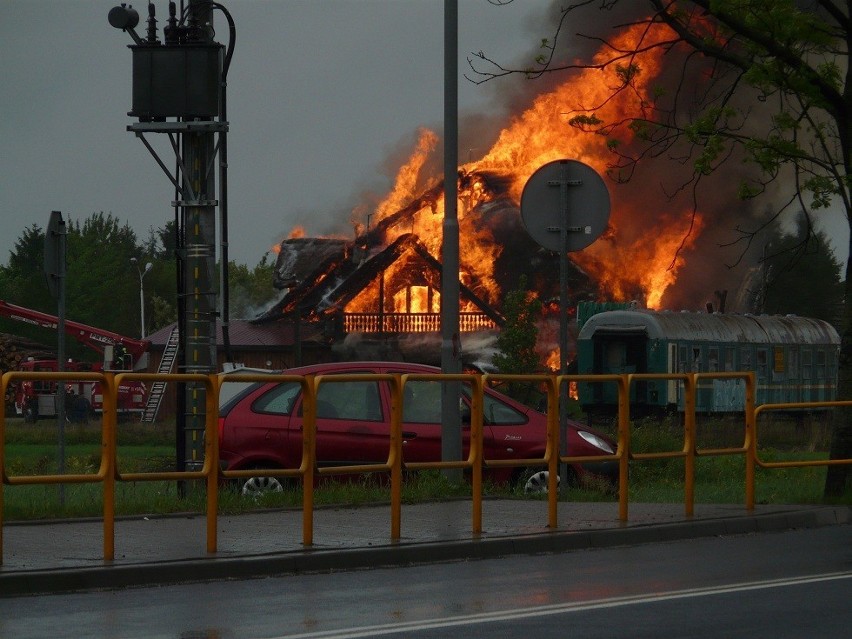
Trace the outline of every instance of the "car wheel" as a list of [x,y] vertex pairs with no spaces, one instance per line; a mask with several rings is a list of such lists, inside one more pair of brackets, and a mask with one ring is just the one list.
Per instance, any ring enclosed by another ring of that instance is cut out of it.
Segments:
[[[538,471],[530,470],[523,474],[520,483],[524,493],[530,495],[543,494],[547,494],[548,489],[549,471]],[[557,490],[558,492],[560,480],[557,475]]]
[[274,477],[257,476],[248,478],[241,486],[241,494],[244,496],[257,498],[263,495],[271,493],[279,493],[283,491],[283,486],[280,480]]

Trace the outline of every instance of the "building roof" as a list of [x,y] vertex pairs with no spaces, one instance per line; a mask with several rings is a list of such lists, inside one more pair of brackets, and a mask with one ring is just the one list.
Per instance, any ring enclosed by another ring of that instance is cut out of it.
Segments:
[[[357,252],[341,251],[335,254],[326,254],[326,260],[314,263],[317,267],[301,281],[295,284],[283,298],[253,321],[260,323],[274,322],[294,314],[322,313],[340,310],[374,280],[381,276],[382,271],[404,256],[412,256],[417,262],[421,273],[431,273],[434,281],[439,284],[442,264],[432,256],[416,236],[412,234],[403,234],[389,245],[369,254],[364,250],[360,255],[360,259],[353,259]],[[460,294],[462,298],[471,302],[493,321],[502,325],[503,317],[479,297],[469,288],[460,282]],[[309,252],[314,252],[314,245],[304,245]]]
[[[254,324],[247,320],[230,320],[229,325],[229,339],[231,347],[242,350],[261,349],[271,347],[283,347],[295,345],[296,328],[292,322],[280,322],[260,324]],[[175,324],[173,323],[148,336],[153,349],[159,350],[164,347]],[[317,328],[304,323],[299,329],[301,342],[317,343],[323,340]],[[217,321],[216,326],[216,343],[222,345],[224,341],[221,323]]]

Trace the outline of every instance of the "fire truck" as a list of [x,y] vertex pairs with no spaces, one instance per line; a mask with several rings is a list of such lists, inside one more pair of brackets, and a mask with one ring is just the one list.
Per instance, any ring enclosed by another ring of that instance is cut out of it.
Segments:
[[[149,340],[138,340],[70,320],[65,320],[64,324],[66,335],[102,354],[102,361],[94,364],[69,360],[64,365],[64,371],[130,371],[139,366],[150,344]],[[15,383],[15,412],[29,421],[56,415],[57,383],[46,380],[23,380]],[[98,382],[75,381],[65,383],[67,414],[80,419],[92,412],[99,413],[103,408],[103,394]],[[146,404],[147,394],[145,384],[137,381],[126,381],[119,386],[117,399],[119,415],[126,417],[135,414],[141,414]],[[49,329],[58,330],[58,317],[8,303],[0,299],[0,316]],[[29,358],[19,363],[19,370],[35,372],[59,372],[59,362],[54,359],[39,359]]]

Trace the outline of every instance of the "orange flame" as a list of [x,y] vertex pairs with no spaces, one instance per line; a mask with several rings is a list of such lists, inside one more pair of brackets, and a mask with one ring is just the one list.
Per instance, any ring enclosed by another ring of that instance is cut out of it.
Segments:
[[[551,91],[538,96],[529,108],[511,121],[482,159],[463,165],[461,174],[474,177],[479,170],[492,172],[510,177],[509,196],[517,203],[528,178],[544,163],[563,158],[578,159],[604,174],[612,157],[605,137],[581,131],[568,125],[569,116],[596,107],[595,115],[608,123],[649,107],[646,98],[662,64],[661,51],[653,51],[636,57],[637,73],[631,73],[631,90],[613,91],[624,83],[615,65],[580,71]],[[679,211],[654,212],[653,220],[641,202],[615,201],[607,235],[582,252],[572,253],[572,259],[599,281],[603,296],[616,301],[643,297],[647,306],[657,308],[664,293],[676,280],[683,258],[673,259],[679,249],[689,248],[702,227],[701,217]],[[438,141],[437,134],[422,128],[415,150],[399,171],[392,190],[375,209],[373,220],[378,223],[406,207],[412,212],[403,221],[387,228],[385,242],[390,242],[403,233],[415,233],[434,256],[440,258],[444,202],[440,193],[416,200],[425,190],[439,185],[439,178],[425,174],[428,160]],[[476,292],[489,303],[499,303],[500,292],[494,279],[493,264],[503,250],[469,212],[493,196],[478,180],[461,180],[459,192],[460,271],[463,283],[477,285]],[[612,46],[619,50],[628,50],[642,34],[648,42],[644,24],[626,29]],[[403,295],[410,309],[412,300],[423,296],[412,286]],[[672,35],[665,26],[658,26],[656,36],[661,39]],[[602,51],[594,61],[602,64],[607,54]]]

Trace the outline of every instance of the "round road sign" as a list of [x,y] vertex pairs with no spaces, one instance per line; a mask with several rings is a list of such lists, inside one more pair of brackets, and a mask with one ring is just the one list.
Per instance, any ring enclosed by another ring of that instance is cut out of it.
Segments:
[[579,161],[563,159],[550,162],[537,169],[525,184],[521,199],[521,215],[525,228],[532,238],[544,248],[554,251],[562,251],[563,247],[568,252],[579,251],[593,243],[606,229],[610,213],[610,200],[608,190],[601,176],[589,166]]

